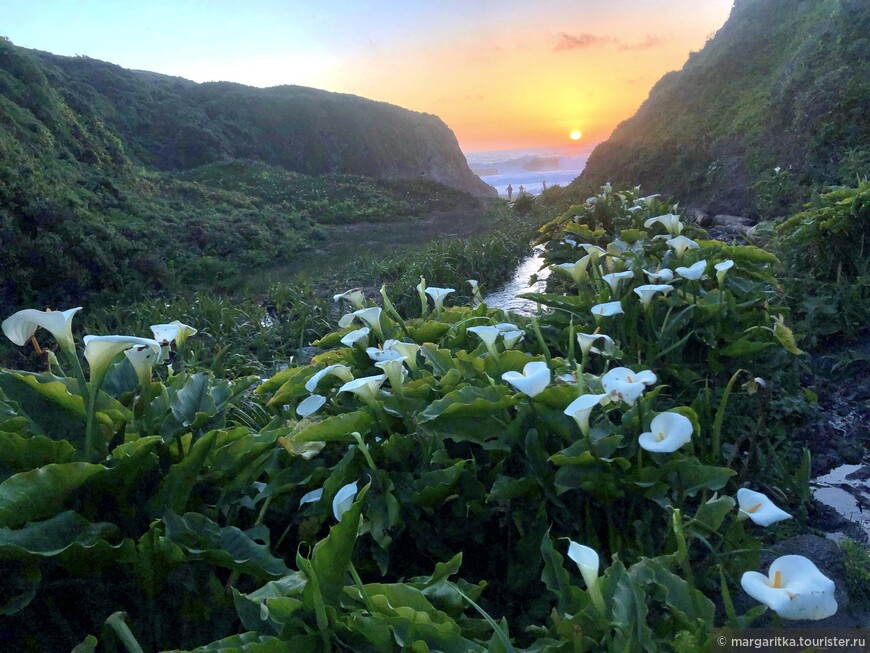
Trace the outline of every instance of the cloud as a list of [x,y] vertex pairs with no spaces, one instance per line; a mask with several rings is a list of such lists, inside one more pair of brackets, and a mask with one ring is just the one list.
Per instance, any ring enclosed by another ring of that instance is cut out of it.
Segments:
[[563,50],[584,49],[607,44],[618,43],[618,40],[609,36],[600,36],[588,33],[583,33],[576,35],[568,34],[563,32],[558,35],[558,40],[554,48],[556,50]]
[[648,35],[643,41],[632,44],[624,43],[620,44],[619,49],[621,51],[633,51],[644,50],[654,48],[662,44],[668,40],[667,38],[661,35]]

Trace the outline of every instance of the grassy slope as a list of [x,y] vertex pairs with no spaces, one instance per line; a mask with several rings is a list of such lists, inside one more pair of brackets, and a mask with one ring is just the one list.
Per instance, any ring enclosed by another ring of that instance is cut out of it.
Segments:
[[[870,161],[870,4],[860,0],[738,0],[728,21],[700,52],[691,54],[683,70],[663,76],[635,116],[620,125],[609,140],[598,147],[591,156],[582,177],[595,183],[612,182],[640,183],[647,188],[668,192],[690,203],[703,205],[711,211],[785,213],[791,204],[806,197],[808,188],[824,182],[854,181],[856,173],[867,173]],[[772,184],[772,169],[778,166],[788,173],[784,183]]]
[[[228,286],[239,272],[280,264],[321,237],[320,224],[403,218],[460,207],[476,211],[477,201],[465,193],[427,180],[393,181],[350,175],[308,176],[263,162],[224,158],[174,172],[152,165],[168,143],[196,150],[199,137],[185,140],[181,133],[160,143],[151,138],[175,129],[201,134],[198,115],[185,126],[173,104],[172,86],[197,87],[183,80],[140,74],[90,60],[70,60],[96,74],[116,74],[131,92],[153,95],[149,103],[135,93],[126,105],[110,93],[103,94],[44,61],[46,57],[0,41],[0,245],[5,260],[0,278],[0,302],[4,315],[16,307],[31,305],[72,305],[96,294],[133,297],[159,290],[173,290],[199,284]],[[151,112],[162,106],[165,99],[175,121],[170,126]],[[98,83],[118,94],[121,83],[108,77]],[[141,110],[138,132],[132,116]],[[194,157],[187,163],[208,161]]]

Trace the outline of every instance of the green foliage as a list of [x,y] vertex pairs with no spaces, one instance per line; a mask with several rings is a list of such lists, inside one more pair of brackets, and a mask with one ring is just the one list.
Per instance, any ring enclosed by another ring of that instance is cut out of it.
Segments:
[[[868,174],[868,159],[870,91],[865,81],[870,75],[870,46],[866,35],[870,26],[870,6],[860,0],[817,0],[796,4],[787,0],[749,0],[735,4],[729,19],[700,52],[693,52],[681,71],[669,73],[658,81],[634,117],[622,123],[591,155],[581,179],[599,184],[610,181],[661,189],[691,204],[705,206],[709,212],[784,216],[794,211],[808,198],[812,188],[828,183],[854,183],[857,175]],[[783,170],[771,179],[774,168]]]
[[812,346],[832,336],[843,335],[852,340],[857,334],[859,329],[870,321],[870,244],[867,240],[870,229],[870,182],[863,180],[854,187],[836,187],[817,197],[801,212],[777,225],[772,246],[783,261],[785,289],[790,303],[795,309],[801,331],[805,332]]
[[860,602],[870,603],[870,552],[865,545],[847,538],[839,543],[844,556],[843,563],[845,568],[844,577],[848,580],[846,589],[851,599]]

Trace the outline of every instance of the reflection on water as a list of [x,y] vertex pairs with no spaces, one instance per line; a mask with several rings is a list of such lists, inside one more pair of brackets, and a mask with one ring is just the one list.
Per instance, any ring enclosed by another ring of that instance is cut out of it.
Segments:
[[[538,305],[531,300],[517,298],[518,294],[533,292],[544,292],[545,281],[550,273],[549,268],[540,269],[544,262],[542,255],[543,249],[538,249],[530,256],[520,262],[512,278],[502,287],[484,297],[484,301],[489,308],[498,308],[523,315],[530,316],[538,312]],[[536,283],[529,286],[530,279],[534,273],[538,275]]]
[[845,464],[813,480],[813,495],[816,500],[833,508],[844,517],[862,527],[865,533],[870,537],[870,518],[866,506],[870,501],[870,483],[865,479],[849,477],[862,469],[863,465],[854,465]]

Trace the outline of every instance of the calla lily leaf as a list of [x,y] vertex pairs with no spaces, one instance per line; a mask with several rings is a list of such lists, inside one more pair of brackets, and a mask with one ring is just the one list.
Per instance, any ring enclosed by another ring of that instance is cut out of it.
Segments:
[[352,434],[354,432],[365,434],[369,432],[373,424],[373,418],[365,409],[352,412],[328,417],[320,421],[313,423],[292,435],[290,439],[295,442],[312,442],[319,441],[352,443],[356,441]]
[[500,385],[481,388],[473,386],[465,386],[446,395],[441,399],[434,402],[419,416],[418,421],[423,422],[430,421],[442,416],[462,417],[487,415],[499,412],[514,404],[517,400],[509,388]]

